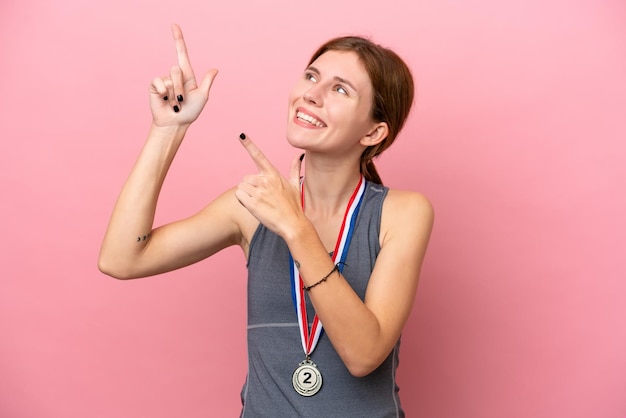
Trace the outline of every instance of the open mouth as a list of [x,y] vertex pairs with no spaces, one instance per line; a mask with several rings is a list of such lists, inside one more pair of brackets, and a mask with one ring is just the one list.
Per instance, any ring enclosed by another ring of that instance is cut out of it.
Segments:
[[319,128],[326,127],[326,125],[312,116],[301,111],[297,111],[296,113],[296,117],[300,120],[315,126]]

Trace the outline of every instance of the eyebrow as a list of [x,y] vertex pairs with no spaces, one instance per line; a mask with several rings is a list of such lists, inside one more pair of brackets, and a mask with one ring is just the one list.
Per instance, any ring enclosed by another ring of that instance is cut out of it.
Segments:
[[[356,92],[358,92],[358,91],[352,83],[346,79],[343,78],[338,76],[334,76],[333,79],[334,80],[341,83],[345,84],[350,87],[350,88]],[[319,75],[321,75],[321,73],[317,68],[313,66],[309,66],[308,68],[307,66],[307,70],[314,72]]]

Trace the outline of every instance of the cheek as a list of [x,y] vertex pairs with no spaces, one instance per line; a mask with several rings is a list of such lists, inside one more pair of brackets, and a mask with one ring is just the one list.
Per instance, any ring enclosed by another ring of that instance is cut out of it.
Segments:
[[287,117],[290,118],[295,111],[295,107],[294,106],[299,97],[297,92],[296,89],[292,89],[288,94],[288,98]]
[[345,102],[339,101],[326,101],[326,112],[329,119],[337,123],[344,124],[346,129],[351,129],[360,124],[364,118],[357,107]]
[[332,114],[336,117],[332,118],[341,124],[343,129],[347,135],[360,137],[366,134],[369,130],[371,128],[372,122],[369,116],[369,109],[359,107],[358,105],[353,107],[343,107]]

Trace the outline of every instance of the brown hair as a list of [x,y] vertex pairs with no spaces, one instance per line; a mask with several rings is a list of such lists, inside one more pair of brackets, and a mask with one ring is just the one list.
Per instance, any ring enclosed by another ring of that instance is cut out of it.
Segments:
[[360,170],[366,179],[382,185],[382,181],[372,161],[392,144],[405,123],[414,100],[414,84],[410,69],[405,63],[394,51],[376,44],[365,38],[357,36],[347,36],[332,39],[321,46],[313,55],[309,61],[309,65],[327,51],[350,51],[356,53],[367,72],[371,81],[373,89],[373,102],[371,112],[371,118],[377,122],[386,122],[389,130],[387,137],[377,145],[366,148],[361,156]]

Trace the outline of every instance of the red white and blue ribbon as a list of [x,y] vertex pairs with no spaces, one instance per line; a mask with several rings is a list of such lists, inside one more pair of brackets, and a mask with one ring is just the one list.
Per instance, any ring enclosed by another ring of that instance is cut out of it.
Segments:
[[[309,331],[308,320],[306,309],[306,300],[304,296],[303,281],[299,274],[298,268],[290,253],[289,259],[290,263],[291,285],[293,301],[297,316],[300,330],[302,346],[307,358],[313,352],[318,342],[323,330],[323,326],[316,313]],[[348,203],[341,226],[334,250],[332,256],[333,263],[338,265],[339,272],[342,272],[358,214],[363,198],[367,183],[362,175]],[[301,188],[301,197],[303,210],[305,205],[304,198],[304,184],[302,181]]]

